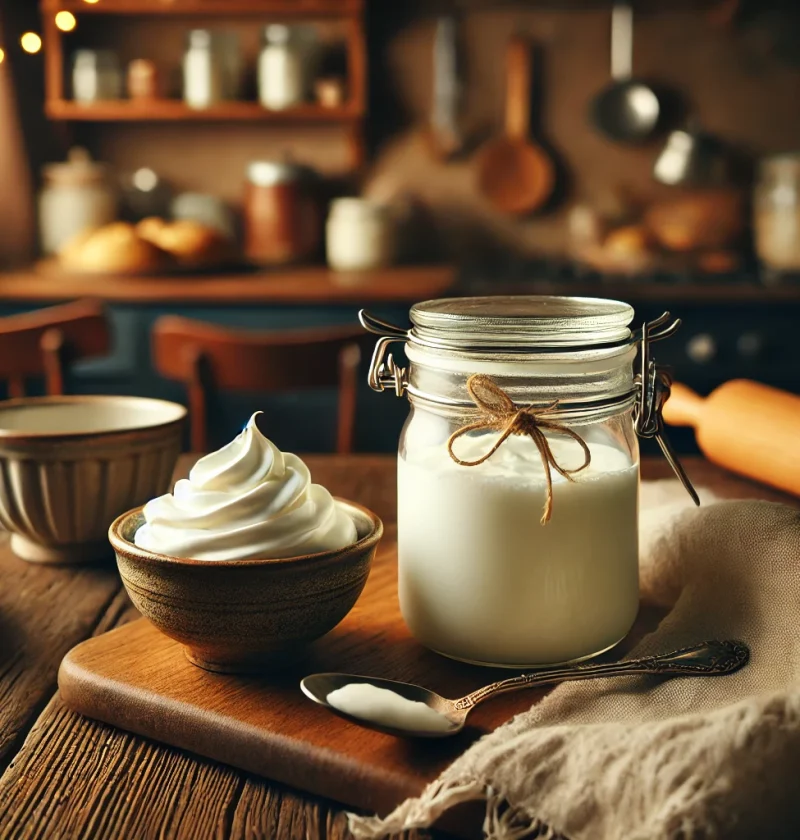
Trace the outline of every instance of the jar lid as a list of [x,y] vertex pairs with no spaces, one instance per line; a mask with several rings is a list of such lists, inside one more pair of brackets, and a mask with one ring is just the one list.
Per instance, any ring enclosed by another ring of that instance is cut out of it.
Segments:
[[331,212],[348,217],[360,219],[374,217],[382,218],[391,214],[391,208],[387,205],[373,200],[356,197],[341,197],[331,201]]
[[74,65],[82,67],[97,67],[106,69],[118,67],[118,58],[117,53],[112,50],[108,50],[78,49],[73,54],[73,61]]
[[45,180],[64,186],[79,186],[106,183],[109,179],[111,171],[107,164],[94,161],[87,150],[81,147],[73,147],[68,152],[67,161],[47,164],[41,169]]
[[190,47],[203,50],[211,47],[213,38],[211,30],[206,29],[194,29],[189,31],[187,38]]
[[784,152],[763,157],[759,162],[759,168],[762,172],[769,172],[771,171],[784,173],[792,175],[800,168],[800,152]]
[[308,43],[314,41],[316,37],[316,31],[314,27],[301,24],[289,25],[281,23],[274,23],[266,26],[264,30],[264,38],[266,43],[270,45],[281,46],[292,44]]
[[411,340],[429,346],[458,350],[473,348],[501,348],[506,349],[586,347],[627,343],[632,339],[629,327],[635,312],[629,304],[609,299],[551,296],[488,296],[482,297],[439,299],[417,303],[411,308],[410,318],[413,325],[410,335]]
[[313,177],[314,173],[310,168],[285,160],[283,161],[255,161],[250,163],[247,168],[247,178],[252,184],[262,187],[269,187],[284,183],[292,182]]

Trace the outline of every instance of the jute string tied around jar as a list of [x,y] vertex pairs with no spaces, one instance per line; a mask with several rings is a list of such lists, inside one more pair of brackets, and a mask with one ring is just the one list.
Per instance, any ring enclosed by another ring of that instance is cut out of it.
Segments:
[[[579,434],[560,423],[544,417],[557,410],[559,404],[557,400],[545,406],[519,406],[488,376],[481,374],[471,375],[467,382],[467,390],[472,400],[484,415],[481,419],[462,427],[451,434],[447,444],[448,452],[453,461],[462,466],[475,467],[487,461],[511,435],[528,435],[537,448],[541,457],[546,483],[546,498],[541,523],[545,524],[551,519],[553,502],[552,469],[569,481],[574,481],[573,476],[588,467],[591,461],[591,451]],[[478,459],[471,461],[462,460],[454,452],[453,445],[458,438],[473,431],[493,431],[501,433],[490,449]],[[584,453],[584,463],[575,469],[564,469],[556,459],[544,430],[572,438],[580,445]]]

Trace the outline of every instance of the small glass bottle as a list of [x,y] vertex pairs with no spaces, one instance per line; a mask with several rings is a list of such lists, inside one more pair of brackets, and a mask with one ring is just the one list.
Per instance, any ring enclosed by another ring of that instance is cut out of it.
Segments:
[[304,26],[289,26],[282,24],[273,24],[265,28],[265,43],[259,56],[258,73],[259,100],[264,107],[273,110],[281,110],[299,105],[308,100],[312,79],[312,71],[314,36],[313,30]]
[[122,97],[123,81],[119,61],[115,52],[106,50],[80,50],[75,53],[73,58],[72,81],[73,98],[77,102],[88,104],[100,101],[117,100]]
[[188,45],[183,61],[184,88],[184,102],[191,108],[198,109],[208,108],[224,99],[225,71],[215,46],[211,31],[204,29],[196,29],[189,32]]

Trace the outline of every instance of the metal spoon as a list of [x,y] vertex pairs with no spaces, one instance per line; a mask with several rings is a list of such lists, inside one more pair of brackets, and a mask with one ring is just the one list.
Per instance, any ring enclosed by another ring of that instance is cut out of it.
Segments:
[[[382,679],[338,673],[321,673],[308,676],[299,685],[306,696],[343,718],[359,725],[396,736],[433,738],[453,736],[464,728],[468,715],[478,704],[500,694],[526,688],[574,680],[647,674],[663,676],[715,676],[733,673],[745,665],[749,658],[749,649],[743,642],[727,640],[723,641],[708,641],[666,654],[608,663],[591,663],[539,671],[499,681],[457,699],[448,699],[418,685]],[[354,716],[332,706],[327,700],[332,691],[354,683],[365,684],[391,691],[409,700],[423,703],[443,716],[450,725],[445,728],[433,731],[397,727]]]
[[650,86],[632,77],[633,35],[633,11],[629,2],[617,2],[612,9],[611,64],[612,83],[597,95],[591,106],[591,115],[596,127],[612,140],[619,142],[638,142],[646,139],[656,130],[661,112],[659,98]]

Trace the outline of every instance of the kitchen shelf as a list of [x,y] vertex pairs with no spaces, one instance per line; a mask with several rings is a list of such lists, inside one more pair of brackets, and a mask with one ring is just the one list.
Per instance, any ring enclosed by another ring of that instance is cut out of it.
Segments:
[[[43,33],[45,68],[45,113],[50,120],[65,122],[134,123],[150,124],[168,122],[194,124],[205,123],[244,122],[289,125],[340,125],[349,150],[349,168],[355,172],[364,165],[366,152],[363,137],[367,103],[367,54],[364,31],[363,0],[100,0],[90,3],[79,0],[40,0]],[[167,99],[141,103],[127,100],[89,104],[75,102],[67,98],[66,67],[64,34],[55,23],[58,11],[71,11],[77,15],[98,14],[139,16],[180,15],[216,16],[255,15],[308,20],[338,17],[347,56],[346,86],[349,100],[339,107],[329,108],[313,103],[279,111],[266,109],[256,102],[225,102],[203,110],[190,109],[182,101]]]
[[256,102],[225,102],[206,109],[192,109],[179,100],[133,101],[129,100],[111,101],[86,104],[60,98],[46,102],[45,111],[48,118],[63,121],[132,122],[190,121],[201,122],[216,122],[335,123],[357,122],[364,115],[357,106],[353,105],[331,108],[310,104],[283,110],[268,110]]
[[48,12],[68,11],[78,14],[130,15],[190,15],[213,16],[250,15],[275,15],[286,18],[295,17],[331,17],[353,15],[360,13],[363,7],[362,0],[103,0],[90,4],[80,0],[43,0],[42,7]]

